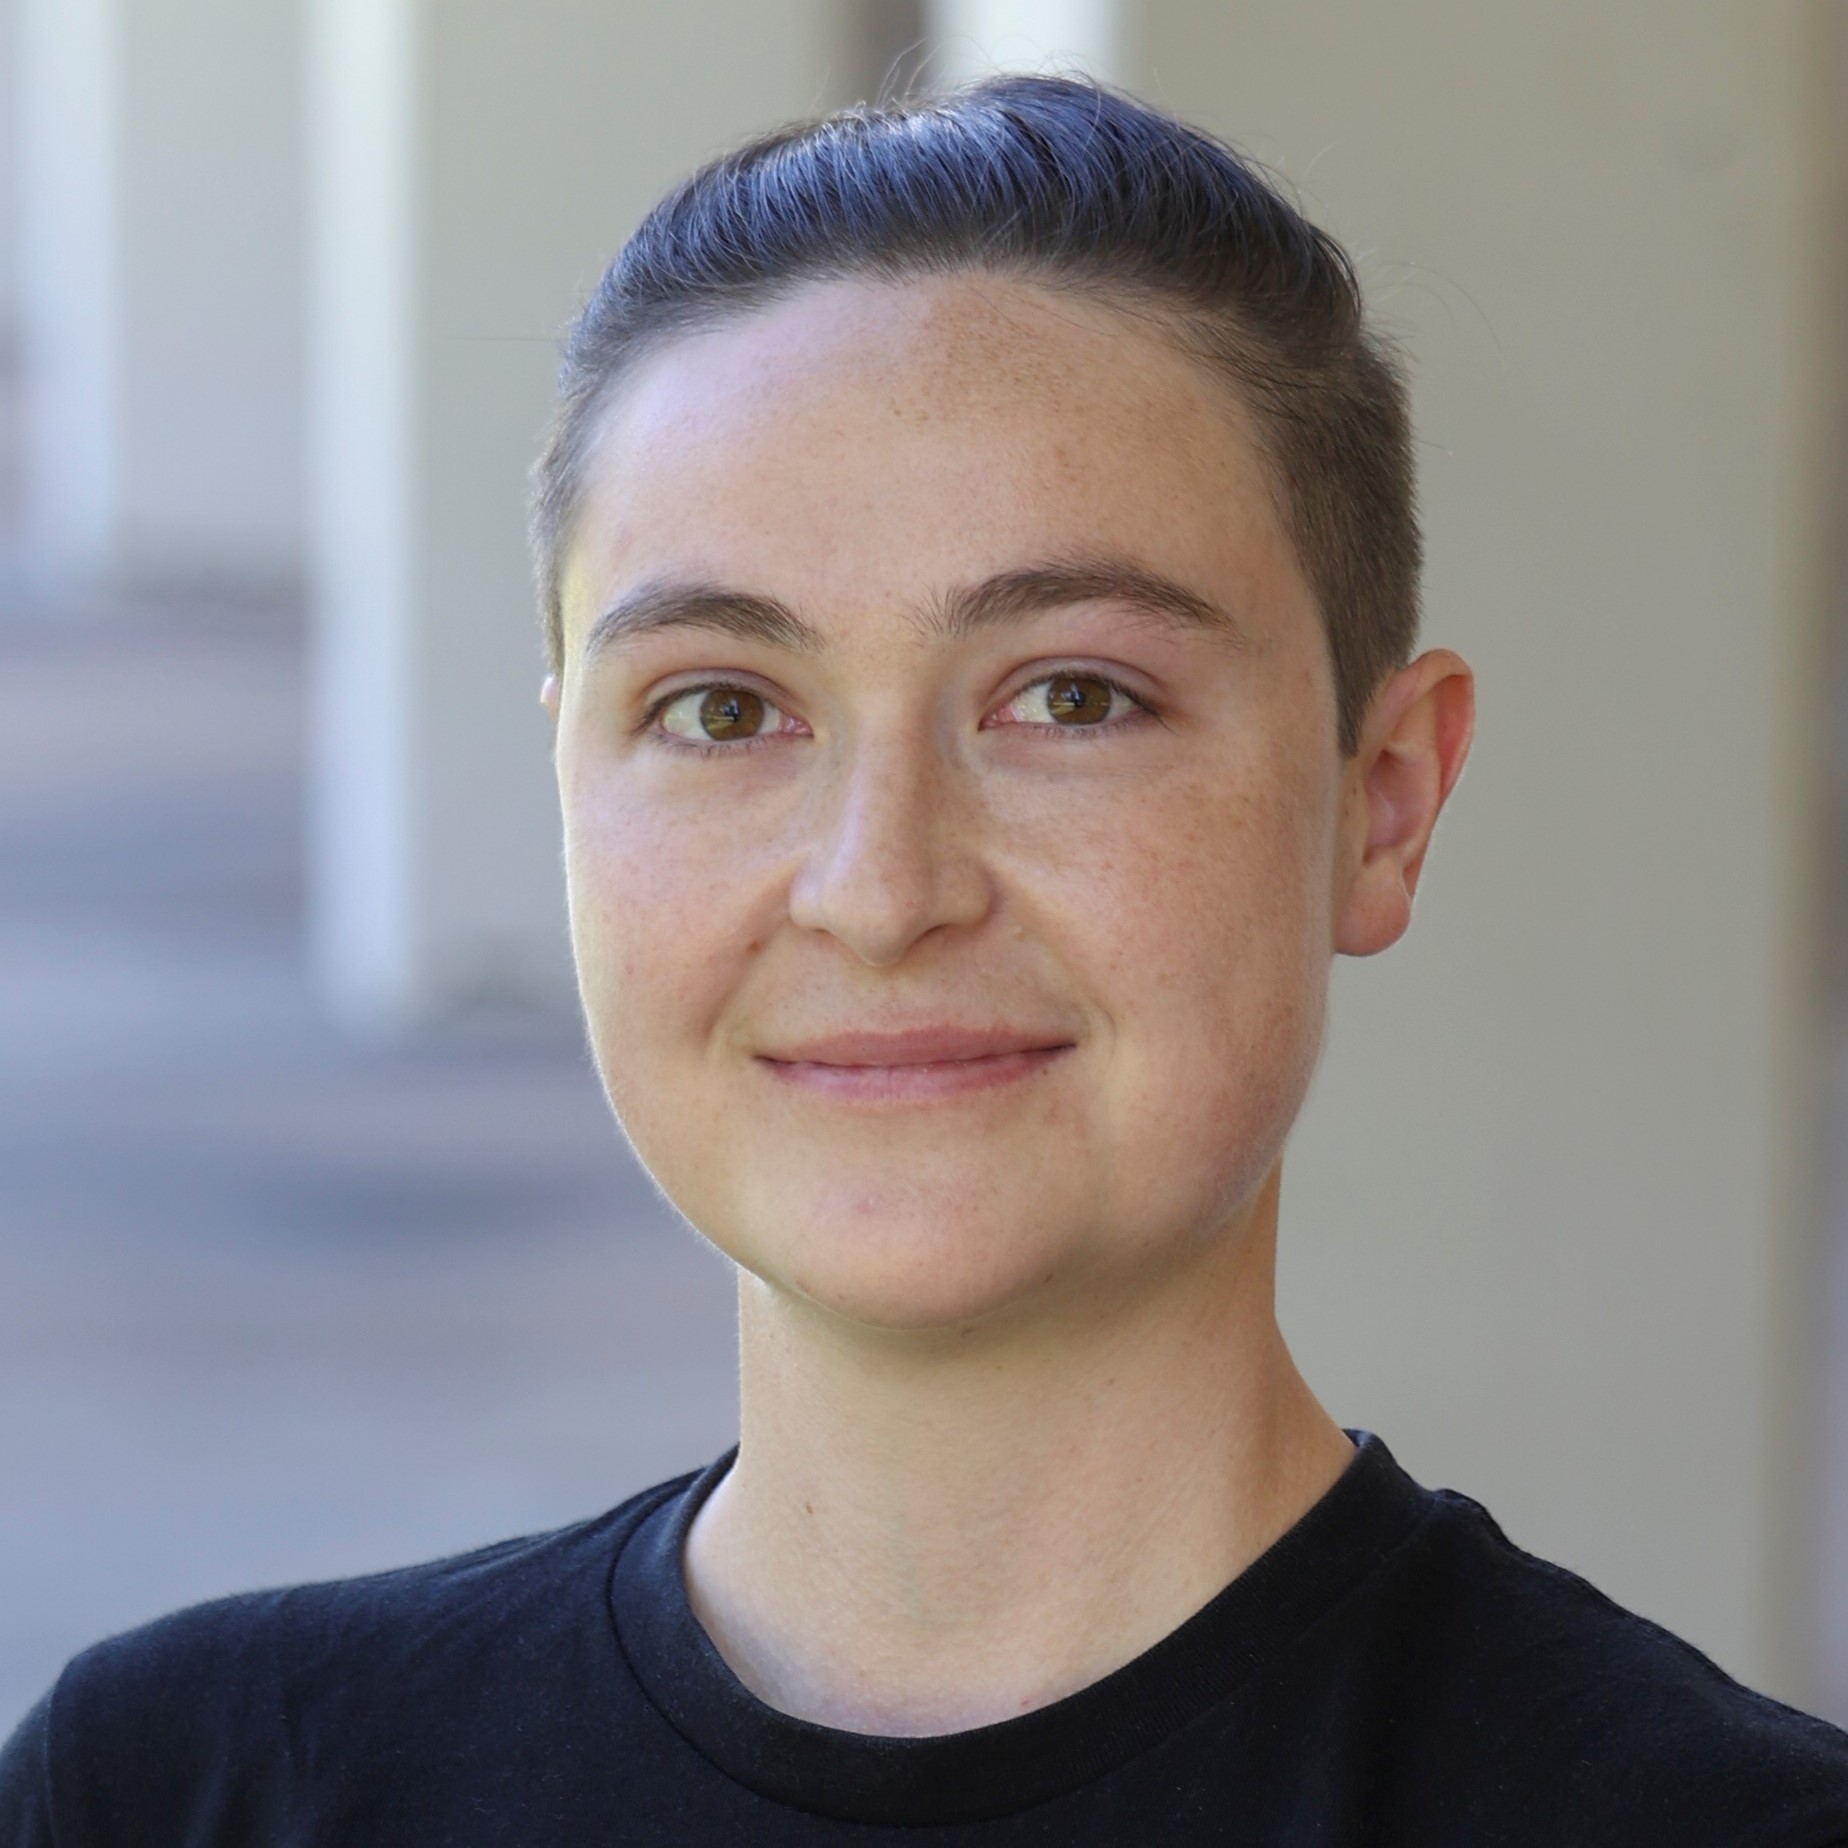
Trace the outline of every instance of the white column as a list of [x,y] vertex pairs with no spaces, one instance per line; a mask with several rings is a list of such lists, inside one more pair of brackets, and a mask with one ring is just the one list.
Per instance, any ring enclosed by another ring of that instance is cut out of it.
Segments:
[[543,658],[525,545],[526,477],[550,410],[562,328],[637,218],[675,177],[750,131],[830,105],[841,67],[834,0],[683,0],[670,7],[629,0],[588,8],[571,0],[310,0],[316,703],[312,881],[316,954],[327,989],[354,1019],[389,1021],[484,1003],[563,1003],[570,991],[548,729],[537,702]]
[[[18,226],[19,184],[18,161],[20,147],[19,0],[0,0],[0,470],[11,468],[17,439],[10,422],[14,414],[12,373],[18,329]],[[11,476],[0,477],[0,532],[11,515]]]
[[1005,69],[1058,69],[1079,71],[1109,83],[1124,80],[1130,49],[1126,40],[1123,0],[926,0],[925,21],[932,52],[928,74],[946,87]]
[[118,202],[114,166],[115,21],[112,0],[22,0],[16,24],[18,54],[17,231],[23,540],[33,563],[60,571],[105,558],[115,526],[114,401],[116,294],[113,230]]
[[136,579],[289,583],[300,567],[302,496],[300,42],[298,0],[22,0],[18,28],[21,343],[24,390],[25,539],[41,562],[62,573]]
[[1826,655],[1820,625],[1829,359],[1824,53],[1798,0],[1704,9],[1573,0],[1510,9],[1425,0],[1381,9],[1275,0],[1145,0],[1140,88],[1274,164],[1360,257],[1379,313],[1412,357],[1430,557],[1427,637],[1461,647],[1481,672],[1481,739],[1437,845],[1412,937],[1382,961],[1341,971],[1325,1068],[1286,1171],[1283,1271],[1286,1329],[1338,1416],[1375,1426],[1416,1472],[1483,1496],[1514,1536],[1687,1635],[1748,1680],[1800,1693],[1810,1675],[1800,1632],[1812,1376],[1803,1297],[1812,1284],[1818,960],[1809,941]]

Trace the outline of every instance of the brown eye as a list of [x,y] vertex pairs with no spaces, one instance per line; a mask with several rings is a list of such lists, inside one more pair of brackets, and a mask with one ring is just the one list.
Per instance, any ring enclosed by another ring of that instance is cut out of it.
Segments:
[[1041,730],[1089,728],[1113,730],[1125,720],[1150,709],[1120,686],[1101,675],[1068,669],[1047,675],[1027,685],[990,721],[1037,728]]
[[748,688],[722,685],[692,689],[672,699],[660,709],[656,723],[667,733],[694,743],[743,743],[778,732],[783,727],[784,715],[766,698]]
[[756,736],[762,727],[766,711],[766,702],[754,692],[739,688],[714,688],[705,693],[700,703],[698,715],[701,729],[713,740],[727,740]]
[[1046,681],[1045,703],[1049,716],[1057,723],[1068,725],[1094,725],[1109,717],[1112,708],[1114,689],[1107,681],[1089,676],[1061,675]]

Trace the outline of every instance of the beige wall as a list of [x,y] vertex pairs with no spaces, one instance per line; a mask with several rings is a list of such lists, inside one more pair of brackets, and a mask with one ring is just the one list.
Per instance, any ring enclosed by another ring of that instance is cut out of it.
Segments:
[[1463,649],[1481,673],[1481,740],[1439,842],[1412,939],[1382,961],[1340,972],[1330,1048],[1286,1184],[1285,1314],[1302,1359],[1341,1417],[1378,1428],[1416,1472],[1480,1495],[1520,1542],[1566,1561],[1756,1681],[1799,1690],[1812,1670],[1796,1632],[1809,1487],[1798,1478],[1811,1376],[1801,1298],[1812,1271],[1811,1033],[1820,997],[1808,956],[1822,651],[1817,631],[1824,295],[1831,258],[1819,209],[1826,58],[1818,11],[1797,1],[1573,0],[1492,8],[1450,0],[1374,8],[1323,0],[1147,0],[1138,50],[1146,93],[1274,163],[1360,256],[1376,305],[1413,357],[1430,553],[1427,637]]

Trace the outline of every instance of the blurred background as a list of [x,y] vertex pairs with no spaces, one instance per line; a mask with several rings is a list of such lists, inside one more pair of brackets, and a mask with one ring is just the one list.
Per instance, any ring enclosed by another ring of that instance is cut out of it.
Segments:
[[1216,129],[1274,168],[1348,245],[1415,374],[1431,561],[1427,632],[1478,666],[1483,732],[1404,946],[1338,974],[1332,1038],[1285,1189],[1285,1327],[1337,1416],[1382,1432],[1414,1472],[1484,1498],[1513,1535],[1692,1638],[1740,1676],[1848,1720],[1848,1121],[1839,907],[1848,751],[1843,679],[1844,40],[1837,0],[1401,0],[521,0],[0,0],[0,1731],[85,1642],[183,1602],[240,1587],[396,1564],[585,1515],[723,1448],[734,1417],[728,1276],[649,1191],[611,1129],[574,1020],[522,509],[564,323],[639,213],[673,177],[749,131],[864,97],[1019,64],[1087,69]]

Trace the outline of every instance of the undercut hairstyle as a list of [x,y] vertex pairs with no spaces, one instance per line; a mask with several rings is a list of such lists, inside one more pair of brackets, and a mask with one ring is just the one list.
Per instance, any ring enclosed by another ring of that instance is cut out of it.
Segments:
[[1280,516],[1318,605],[1330,653],[1341,751],[1352,755],[1372,693],[1410,655],[1417,631],[1421,549],[1406,391],[1394,351],[1366,321],[1359,284],[1347,254],[1231,147],[1138,101],[1086,80],[1006,74],[944,94],[851,109],[769,133],[706,165],[658,202],[612,262],[566,339],[556,417],[533,476],[532,539],[551,668],[563,671],[561,576],[580,510],[588,461],[613,389],[638,359],[666,343],[769,304],[812,282],[860,278],[895,282],[980,273],[1071,291],[1134,314],[1224,377],[1245,407],[1267,466]]

